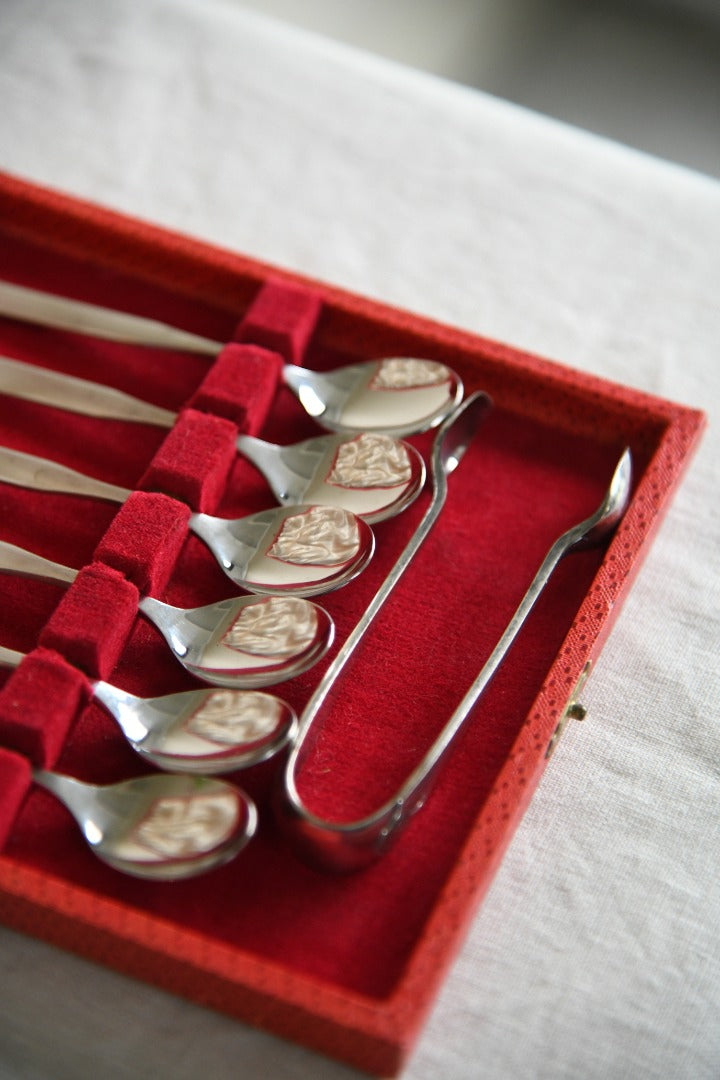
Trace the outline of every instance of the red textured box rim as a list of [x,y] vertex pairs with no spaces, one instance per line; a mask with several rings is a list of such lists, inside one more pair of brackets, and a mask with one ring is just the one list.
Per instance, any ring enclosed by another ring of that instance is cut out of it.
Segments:
[[[217,306],[249,299],[254,289],[269,277],[312,287],[325,301],[323,334],[332,343],[335,325],[348,316],[362,320],[365,332],[396,327],[426,344],[441,340],[445,350],[482,352],[484,361],[511,370],[550,393],[621,402],[657,433],[654,449],[623,521],[486,802],[392,994],[380,1001],[327,984],[102,897],[0,855],[0,916],[6,923],[33,935],[33,910],[40,909],[51,916],[42,929],[47,940],[183,995],[374,1073],[388,1075],[401,1069],[469,923],[526,808],[546,764],[546,748],[566,705],[564,672],[570,664],[576,677],[597,657],[699,439],[705,420],[702,412],[586,374],[508,346],[348,292],[34,184],[0,172],[0,210],[18,235],[47,237],[47,247],[70,254],[86,253],[98,231],[104,235],[103,260],[112,246],[112,265],[148,281],[166,284],[168,257],[173,259],[173,289]],[[490,847],[484,824],[501,810],[504,780],[513,774],[520,756],[524,760],[526,780],[521,799],[510,809],[501,842]],[[107,945],[121,940],[126,947],[118,952]],[[165,965],[159,970],[153,959],[161,956]]]

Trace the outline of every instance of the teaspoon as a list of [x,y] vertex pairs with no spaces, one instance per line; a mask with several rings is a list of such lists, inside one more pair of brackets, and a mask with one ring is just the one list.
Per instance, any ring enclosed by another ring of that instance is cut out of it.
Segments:
[[159,880],[177,880],[192,877],[228,862],[247,844],[256,831],[258,816],[255,804],[240,788],[217,779],[169,774],[154,774],[108,785],[93,785],[62,774],[35,768],[32,775],[35,782],[58,798],[75,818],[91,850],[101,859],[115,869],[135,877]]
[[[463,388],[459,376],[445,365],[436,361],[411,357],[393,357],[353,364],[323,374],[288,363],[283,369],[283,380],[311,416],[332,431],[381,431],[402,437],[438,426],[462,398]],[[186,332],[157,321],[45,293],[0,281],[0,313],[18,319],[125,343],[188,351],[215,356],[224,348],[222,343]]]
[[[206,544],[227,576],[238,586],[252,592],[312,596],[338,588],[355,578],[366,566],[374,551],[374,537],[368,524],[348,511],[328,506],[275,507],[233,521],[198,513],[191,513],[188,523],[190,530]],[[130,490],[92,478],[62,465],[22,452],[0,447],[0,480],[24,488],[97,498],[123,504],[133,494]]]
[[[381,432],[362,432],[358,434],[317,436],[293,445],[280,446],[246,434],[237,435],[237,451],[253,463],[266,480],[277,500],[284,506],[309,503],[336,507],[355,513],[371,524],[399,514],[417,497],[425,482],[425,467],[422,457],[414,447]],[[106,386],[7,358],[0,358],[0,389],[2,393],[84,415],[151,425],[171,430],[177,419],[176,413]]]
[[[237,597],[191,609],[176,608],[146,595],[140,599],[138,608],[164,636],[174,656],[190,673],[209,684],[223,687],[256,688],[287,680],[308,669],[326,653],[334,638],[334,624],[324,609],[304,598],[287,596]],[[76,578],[78,572],[11,544],[0,541],[0,571],[69,584]]]
[[[268,759],[288,745],[294,736],[297,724],[295,713],[289,705],[273,695],[260,691],[220,689],[199,689],[150,698],[139,697],[101,680],[90,682],[93,695],[115,719],[132,748],[158,768],[170,771],[215,774],[252,766]],[[0,666],[16,668],[24,657],[22,653],[0,646]]]

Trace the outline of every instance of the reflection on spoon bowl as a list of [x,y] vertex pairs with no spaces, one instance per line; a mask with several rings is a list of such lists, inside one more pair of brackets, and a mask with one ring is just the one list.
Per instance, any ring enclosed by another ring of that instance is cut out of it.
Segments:
[[286,446],[269,443],[255,437],[239,434],[237,441],[238,450],[260,470],[281,505],[314,504],[340,507],[361,517],[370,524],[396,516],[413,501],[423,487],[425,476],[425,466],[422,458],[413,446],[380,432],[362,432],[357,434],[327,434]]
[[[349,509],[332,506],[287,506],[277,507],[235,519],[225,519],[201,513],[190,513],[187,525],[208,547],[227,576],[238,586],[255,592],[288,593],[305,596],[333,590],[354,579],[366,566],[374,551],[374,537],[368,524]],[[37,490],[94,497],[122,503],[132,495],[130,491],[80,473],[63,465],[19,451],[0,447],[0,478],[5,482]]]
[[274,508],[234,520],[228,520],[197,513],[191,516],[189,528],[209,546],[225,573],[235,584],[252,592],[309,596],[330,591],[350,582],[365,568],[374,551],[374,536],[368,524],[349,511],[330,506],[293,506]]
[[276,754],[291,742],[297,727],[297,718],[289,705],[272,694],[252,690],[202,689],[150,698],[138,698],[103,682],[94,684],[94,694],[117,720],[133,748],[157,767],[167,771],[209,774],[225,773],[257,764]]
[[304,598],[285,596],[249,596],[231,599],[192,609],[175,608],[149,597],[140,600],[140,610],[149,617],[162,633],[176,657],[191,674],[215,686],[250,688],[266,686],[289,679],[309,668],[325,654],[334,637],[334,624],[325,610]]
[[[194,675],[212,685],[243,688],[256,688],[289,679],[306,670],[324,655],[334,639],[334,625],[326,611],[307,599],[295,596],[252,596],[238,597],[191,609],[177,608],[147,596],[139,600],[138,608],[162,633],[176,658]],[[69,584],[78,576],[77,571],[0,540],[0,571]]]
[[97,856],[115,869],[136,877],[160,880],[176,880],[195,876],[230,861],[251,839],[257,828],[257,810],[251,799],[238,787],[216,779],[167,774],[155,774],[105,786],[92,785],[58,773],[35,769],[33,774],[35,782],[56,796],[75,817],[88,844]]
[[288,365],[283,370],[284,380],[296,395],[307,412],[326,428],[340,432],[381,432],[398,438],[427,430],[440,424],[462,398],[463,386],[458,376],[444,364],[426,359],[407,357],[394,357],[349,365],[325,373]]

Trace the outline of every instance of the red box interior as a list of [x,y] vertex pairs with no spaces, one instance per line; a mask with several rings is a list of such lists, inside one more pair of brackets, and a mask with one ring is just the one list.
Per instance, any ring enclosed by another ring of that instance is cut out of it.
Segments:
[[[320,369],[383,355],[422,355],[448,363],[474,389],[490,392],[495,406],[450,483],[447,507],[323,713],[322,735],[299,780],[310,808],[340,821],[360,817],[384,803],[420,759],[480,669],[555,537],[598,507],[623,447],[632,449],[635,473],[634,500],[610,547],[573,554],[563,561],[478,708],[425,806],[385,857],[367,870],[337,877],[303,862],[269,810],[280,764],[274,761],[232,776],[259,801],[260,833],[235,862],[196,880],[169,885],[128,879],[96,860],[61,804],[30,783],[24,762],[0,751],[0,838],[0,915],[10,923],[366,1068],[387,1074],[400,1068],[452,954],[544,767],[547,745],[583,668],[594,658],[703,423],[700,414],[267,267],[4,177],[0,179],[2,278],[151,317],[220,341],[241,340],[237,382],[221,380],[208,357],[116,344],[0,318],[0,354],[102,382],[181,413],[180,423],[207,448],[188,464],[173,451],[175,431],[81,417],[0,395],[0,444],[48,457],[126,488],[162,489],[169,498],[141,497],[121,510],[105,502],[28,491],[0,483],[0,537],[77,569],[97,560],[87,592],[0,574],[1,644],[30,653],[42,641],[40,658],[0,677],[0,745],[99,784],[145,770],[107,714],[78,689],[65,660],[143,696],[193,687],[156,630],[136,613],[127,579],[178,606],[196,606],[237,593],[199,540],[185,532],[184,501],[230,518],[274,505],[266,483],[249,463],[226,455],[228,435],[241,426],[276,442],[293,442],[320,431],[278,379],[277,360],[252,345]],[[360,579],[319,600],[336,621],[340,643],[357,620],[420,519],[428,492],[401,516],[376,526],[377,554]],[[327,662],[276,688],[300,712]],[[92,621],[92,608],[101,594],[114,617]],[[26,709],[38,731],[16,733]],[[410,440],[427,455],[433,433]]]

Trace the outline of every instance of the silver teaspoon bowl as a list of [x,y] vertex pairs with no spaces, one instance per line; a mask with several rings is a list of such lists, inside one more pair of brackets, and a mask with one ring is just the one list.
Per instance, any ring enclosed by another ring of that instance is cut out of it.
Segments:
[[[308,669],[322,657],[331,645],[334,635],[334,624],[325,610],[305,598],[294,596],[248,596],[232,598],[192,609],[177,608],[150,597],[142,597],[138,608],[161,632],[177,660],[192,674],[210,685],[251,689],[287,680]],[[0,541],[0,571],[69,584],[74,580],[78,572],[11,544]]]
[[421,491],[425,481],[425,465],[421,456],[413,446],[382,433],[363,432],[355,435],[330,435],[315,437],[287,446],[272,444],[254,437],[240,435],[237,440],[238,450],[255,465],[265,478],[279,503],[286,505],[307,503],[339,507],[355,514],[371,524],[393,517],[404,510]]
[[[199,689],[150,698],[139,697],[99,679],[91,684],[93,695],[117,722],[132,748],[159,769],[177,772],[193,772],[208,775],[246,768],[268,759],[286,747],[293,739],[297,725],[296,715],[289,705],[273,695],[261,691],[220,689]],[[23,654],[0,646],[0,666],[15,667],[23,660]]]
[[374,552],[374,536],[368,524],[349,511],[333,506],[290,506],[262,511],[241,519],[228,520],[197,513],[190,515],[190,530],[205,542],[226,574],[235,584],[252,592],[268,594],[290,594],[307,597],[331,591],[351,581],[366,567]]
[[238,787],[213,778],[166,774],[154,774],[110,785],[97,786],[57,773],[39,769],[32,772],[35,782],[58,798],[75,818],[88,845],[97,856],[116,870],[140,878],[159,880],[177,880],[192,877],[230,861],[251,839],[257,829],[257,810],[251,799]]
[[375,432],[401,437],[424,431],[437,426],[449,415],[462,398],[463,386],[457,374],[440,362],[415,357],[392,357],[349,365],[327,372],[318,372],[290,365],[283,368],[283,379],[296,395],[307,412],[326,428],[339,432]]
[[[333,590],[354,579],[366,566],[374,551],[374,536],[367,523],[348,510],[330,506],[293,506],[274,508],[232,520],[196,513],[190,515],[188,524],[191,531],[205,543],[227,576],[238,586],[253,592],[310,596]],[[130,490],[98,480],[51,461],[18,451],[0,447],[0,480],[29,489],[91,497],[122,504],[131,496]]]
[[[381,432],[361,432],[342,435],[320,436],[287,446],[273,444],[252,436],[241,434],[236,441],[237,450],[259,470],[282,506],[310,503],[338,507],[361,516],[371,524],[399,514],[418,494],[424,484],[425,466],[418,452],[410,445]],[[21,362],[0,357],[0,386],[2,393],[73,412],[100,418],[112,418],[134,423],[142,422],[168,429],[178,420],[176,414],[111,388]]]
[[267,686],[290,679],[311,667],[326,653],[333,640],[335,626],[326,611],[305,598],[285,596],[251,596],[231,599],[192,609],[175,608],[149,597],[143,597],[138,607],[162,633],[175,656],[190,673],[203,681],[217,686],[251,688]]
[[166,771],[210,775],[248,768],[272,757],[290,744],[297,727],[297,718],[292,708],[277,696],[262,691],[223,689],[202,689],[151,698],[138,698],[104,682],[94,684],[94,696],[115,716],[133,748],[157,767]]

